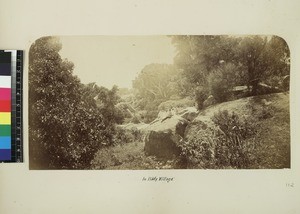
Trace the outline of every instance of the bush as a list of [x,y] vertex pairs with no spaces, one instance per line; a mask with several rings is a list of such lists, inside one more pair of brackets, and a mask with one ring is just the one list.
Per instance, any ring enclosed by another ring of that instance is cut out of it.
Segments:
[[189,168],[215,168],[214,149],[214,137],[207,133],[204,132],[200,134],[201,138],[198,135],[194,136],[187,141],[181,140],[180,144],[181,154],[180,152],[181,163],[182,167]]
[[195,98],[197,106],[198,111],[199,110],[202,110],[204,107],[204,101],[208,98],[209,94],[209,90],[208,92],[207,88],[203,87],[197,87],[195,91]]
[[205,128],[197,130],[197,133],[182,141],[180,145],[181,153],[180,155],[182,164],[189,168],[248,168],[254,165],[257,160],[256,154],[259,143],[254,137],[256,132],[255,128],[256,124],[254,121],[248,120],[242,120],[234,113],[228,113],[228,111],[222,111],[212,117],[216,127]]
[[244,168],[248,168],[253,161],[255,161],[255,155],[257,146],[259,143],[252,137],[255,135],[256,131],[255,127],[256,125],[254,121],[246,120],[241,120],[234,112],[231,114],[226,111],[221,111],[213,116],[213,121],[219,128],[216,133],[215,157],[216,161],[216,165],[223,167]]
[[210,73],[208,77],[208,82],[210,93],[215,98],[217,102],[224,102],[230,100],[232,96],[232,90],[234,86],[239,85],[243,83],[244,74],[234,65],[230,63],[226,63],[228,64],[222,65]]
[[[90,167],[90,163],[98,149],[114,143],[114,136],[116,133],[115,124],[122,119],[118,114],[114,106],[117,103],[116,86],[111,91],[103,87],[99,87],[94,84],[85,85],[81,84],[79,79],[71,73],[74,67],[72,63],[61,59],[59,52],[62,46],[55,37],[44,37],[39,39],[31,46],[29,54],[29,103],[30,107],[29,114],[29,146],[30,168],[35,169],[85,169]],[[95,102],[95,97],[99,98]]]
[[[120,166],[125,164],[129,164],[133,162],[140,164],[142,163],[145,156],[143,152],[144,144],[145,143],[139,142],[133,142],[125,144],[121,144],[100,149],[95,155],[93,160],[91,162],[92,169],[105,169],[109,168],[110,169],[114,167]],[[130,169],[131,167],[126,168],[128,167],[124,166],[126,167],[120,169]],[[139,166],[138,170],[139,169],[143,169],[144,168]]]
[[130,142],[134,141],[134,136],[128,131],[118,127],[116,127],[116,132],[114,136],[113,137],[113,143],[111,144],[112,146],[125,144]]

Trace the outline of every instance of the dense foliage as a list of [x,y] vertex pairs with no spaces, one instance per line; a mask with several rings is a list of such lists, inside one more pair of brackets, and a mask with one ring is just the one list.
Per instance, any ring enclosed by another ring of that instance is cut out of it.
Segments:
[[253,166],[258,159],[257,155],[260,142],[255,139],[256,133],[258,128],[255,120],[240,118],[234,112],[230,113],[225,110],[219,112],[212,117],[212,119],[216,126],[215,128],[202,130],[197,130],[197,135],[193,135],[188,141],[181,144],[181,155],[182,161],[186,166],[188,168],[237,168],[244,169]]
[[290,55],[288,47],[286,43],[282,38],[275,36],[247,36],[243,37],[223,36],[173,36],[172,40],[177,49],[177,54],[174,61],[178,69],[182,71],[180,84],[186,95],[194,95],[199,106],[202,107],[201,103],[211,94],[215,97],[217,101],[222,102],[229,99],[230,91],[233,86],[246,85],[251,89],[249,95],[255,95],[259,94],[258,85],[261,81],[274,87],[278,87],[284,76],[289,75]]
[[52,169],[59,168],[71,168],[75,169],[88,168],[92,159],[99,148],[113,144],[115,139],[115,123],[121,119],[116,117],[116,111],[114,106],[117,101],[116,88],[110,90],[93,84],[85,85],[81,84],[79,79],[72,74],[74,66],[71,62],[62,59],[59,53],[61,45],[57,38],[53,37],[44,37],[39,39],[31,46],[29,54],[29,107],[30,105],[29,114],[30,162],[31,168],[48,168]]
[[284,86],[283,79],[289,75],[290,57],[289,49],[285,41],[281,38],[277,36],[209,36],[180,35],[178,36],[171,36],[172,42],[176,48],[177,52],[173,65],[159,64],[152,64],[146,65],[133,82],[133,88],[137,91],[136,96],[139,110],[146,110],[145,122],[149,122],[155,118],[158,112],[157,106],[162,103],[168,100],[190,97],[194,99],[199,109],[205,108],[204,102],[211,94],[216,102],[222,102],[235,99],[241,95],[235,97],[238,93],[232,93],[235,86],[243,86],[247,87],[248,92],[242,95],[245,96],[264,94],[266,90],[260,90],[260,83],[266,84],[273,88],[278,88],[282,90],[288,90],[288,85]]
[[218,127],[218,130],[216,134],[215,157],[216,162],[216,166],[222,167],[243,168],[248,168],[253,162],[257,160],[256,153],[257,148],[260,142],[254,139],[253,138],[257,131],[257,129],[255,121],[250,119],[240,119],[238,115],[234,113],[230,113],[227,111],[222,111],[214,115],[213,120]]
[[161,103],[170,99],[178,94],[177,82],[179,77],[179,72],[175,66],[166,64],[149,64],[151,65],[146,65],[133,82],[133,87],[137,92],[136,96],[138,101],[138,107],[143,110],[147,110],[146,115],[144,114],[145,122],[150,122],[156,118],[158,113],[158,107]]

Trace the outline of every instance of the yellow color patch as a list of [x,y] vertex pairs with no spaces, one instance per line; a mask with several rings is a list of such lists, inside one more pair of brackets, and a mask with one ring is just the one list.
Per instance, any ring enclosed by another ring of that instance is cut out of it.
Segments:
[[0,113],[0,124],[4,125],[8,125],[11,124],[11,113]]

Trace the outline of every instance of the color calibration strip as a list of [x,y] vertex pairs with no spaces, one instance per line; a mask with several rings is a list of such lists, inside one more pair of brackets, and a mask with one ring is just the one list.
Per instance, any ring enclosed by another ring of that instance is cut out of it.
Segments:
[[0,162],[23,162],[23,156],[22,133],[22,82],[23,60],[23,51],[13,50],[0,50]]

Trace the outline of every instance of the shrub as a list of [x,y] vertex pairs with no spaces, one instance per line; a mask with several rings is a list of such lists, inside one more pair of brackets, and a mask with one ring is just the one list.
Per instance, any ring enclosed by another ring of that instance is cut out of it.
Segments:
[[[92,169],[103,169],[112,168],[118,166],[122,167],[121,165],[129,164],[129,166],[128,167],[124,166],[125,167],[120,169],[130,169],[134,163],[133,162],[139,164],[143,163],[145,156],[143,152],[144,144],[141,142],[130,142],[132,143],[125,144],[121,144],[104,148],[100,149],[95,155],[93,160],[91,162]],[[138,169],[142,169],[144,168],[139,166]]]
[[181,163],[182,167],[191,168],[214,168],[215,166],[214,151],[214,137],[207,133],[203,132],[200,138],[198,135],[194,136],[187,141],[181,140],[180,144],[181,154],[180,152]]
[[232,89],[234,86],[242,84],[244,76],[243,72],[240,71],[238,67],[230,63],[225,64],[221,66],[211,72],[208,77],[208,82],[210,93],[215,98],[217,102],[222,102],[230,100],[232,96]]
[[119,127],[116,127],[116,131],[114,136],[113,137],[113,143],[111,144],[112,146],[124,144],[131,142],[134,140],[134,137],[130,132]]
[[207,98],[209,94],[209,93],[206,87],[197,87],[195,91],[195,98],[197,106],[198,111],[199,110],[202,110],[204,107],[204,102]]
[[181,163],[188,168],[248,168],[254,165],[254,163],[258,160],[256,156],[259,143],[254,137],[256,132],[255,128],[256,124],[254,121],[241,119],[234,113],[228,113],[228,111],[221,111],[212,117],[216,127],[199,128],[195,134],[186,139],[182,140],[180,145],[181,153]]
[[[103,87],[99,87],[94,84],[85,85],[81,84],[79,79],[72,74],[73,68],[73,64],[67,60],[63,60],[59,54],[61,45],[56,37],[45,37],[37,40],[31,47],[29,54],[29,103],[30,107],[29,114],[29,136],[30,168],[47,169],[84,169],[90,167],[90,163],[98,149],[114,143],[114,136],[116,133],[115,124],[122,119],[118,114],[114,106],[117,103],[116,86],[111,91]],[[99,98],[95,102],[95,97]]]
[[214,115],[212,119],[219,129],[217,130],[216,135],[215,153],[216,165],[225,167],[229,166],[235,168],[248,168],[253,161],[255,161],[255,155],[257,146],[259,143],[253,137],[256,132],[255,126],[255,122],[250,120],[241,120],[234,112],[230,114],[228,111],[221,111]]

